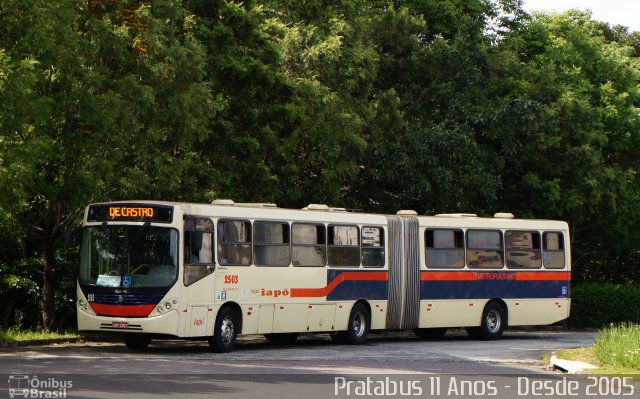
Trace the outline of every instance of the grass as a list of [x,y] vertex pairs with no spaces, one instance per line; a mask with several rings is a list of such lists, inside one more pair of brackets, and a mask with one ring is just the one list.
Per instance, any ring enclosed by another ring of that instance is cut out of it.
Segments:
[[628,374],[640,374],[640,325],[631,323],[624,323],[622,324],[612,325],[598,331],[595,341],[594,346],[586,348],[581,348],[564,350],[557,353],[558,358],[569,360],[577,360],[592,364],[600,368],[589,372],[600,374],[613,374],[617,375]]
[[600,362],[605,365],[616,368],[636,370],[635,371],[640,373],[640,325],[631,323],[612,325],[599,331],[594,346],[596,355]]
[[0,329],[0,342],[16,342],[23,341],[44,340],[55,339],[78,338],[81,336],[76,332],[66,332],[62,333],[45,331],[46,330],[21,330],[13,328],[5,330]]

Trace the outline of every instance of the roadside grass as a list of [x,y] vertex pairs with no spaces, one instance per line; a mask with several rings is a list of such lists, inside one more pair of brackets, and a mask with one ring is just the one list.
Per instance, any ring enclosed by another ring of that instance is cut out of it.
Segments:
[[626,324],[611,325],[599,331],[594,346],[596,355],[600,362],[605,365],[616,369],[629,370],[633,370],[638,374],[640,371],[640,325],[631,323],[624,323]]
[[0,329],[0,342],[36,341],[40,340],[59,339],[65,339],[78,338],[82,337],[78,333],[73,331],[63,332],[50,332],[42,329],[32,330],[21,330],[14,328],[10,328],[5,330]]
[[[598,331],[593,347],[572,349],[560,351],[556,354],[557,357],[568,360],[575,360],[585,362],[600,367],[596,370],[590,370],[589,373],[600,374],[619,375],[640,374],[640,325],[631,323],[624,323],[620,324],[613,324]],[[636,380],[640,379],[640,375],[633,378]],[[547,355],[546,359],[547,363],[549,358]]]

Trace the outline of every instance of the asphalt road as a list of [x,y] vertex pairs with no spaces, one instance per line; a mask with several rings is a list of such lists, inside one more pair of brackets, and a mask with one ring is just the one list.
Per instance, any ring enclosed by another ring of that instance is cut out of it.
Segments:
[[[592,397],[618,397],[630,392],[636,398],[640,389],[633,392],[620,380],[591,381],[587,377],[569,378],[551,370],[540,362],[544,353],[567,348],[587,346],[593,342],[594,334],[582,332],[507,332],[501,340],[489,342],[469,340],[463,332],[454,331],[438,341],[422,341],[409,334],[389,333],[371,336],[367,344],[362,346],[333,345],[326,335],[310,335],[301,337],[296,344],[286,346],[269,344],[261,337],[242,337],[233,352],[226,354],[210,353],[205,342],[173,341],[154,341],[146,352],[131,352],[120,343],[93,343],[0,349],[0,398],[4,379],[8,398],[9,388],[26,387],[42,397],[98,398],[146,398],[169,397],[192,398],[289,398],[396,397],[410,396],[443,398],[491,396],[499,398],[532,397],[586,397],[590,384],[601,384],[592,393],[601,394]],[[571,395],[573,389],[580,396]]]

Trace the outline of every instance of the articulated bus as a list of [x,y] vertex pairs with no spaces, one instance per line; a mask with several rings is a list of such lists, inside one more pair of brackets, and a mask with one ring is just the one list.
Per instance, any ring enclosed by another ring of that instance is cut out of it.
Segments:
[[153,338],[207,339],[214,352],[231,352],[239,335],[263,334],[271,342],[295,341],[300,333],[329,333],[336,342],[364,344],[370,331],[412,330],[422,338],[438,338],[450,328],[466,328],[471,337],[488,340],[499,338],[507,326],[546,325],[568,318],[570,309],[570,247],[568,225],[560,221],[514,219],[512,214],[500,213],[489,219],[470,214],[417,215],[415,211],[399,211],[395,216],[357,213],[314,203],[301,210],[281,209],[272,204],[240,204],[226,199],[207,204],[136,201],[90,204],[85,213],[77,293],[77,310],[79,331],[121,332],[128,348],[144,350]]

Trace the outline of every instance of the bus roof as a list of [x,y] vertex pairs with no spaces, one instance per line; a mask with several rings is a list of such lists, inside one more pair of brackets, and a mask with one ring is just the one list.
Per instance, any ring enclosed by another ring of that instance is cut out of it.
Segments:
[[230,200],[216,200],[212,204],[162,201],[131,200],[133,201],[119,201],[100,203],[98,204],[148,204],[173,206],[180,209],[183,214],[199,216],[209,216],[221,218],[234,218],[276,220],[290,220],[314,222],[373,224],[386,224],[386,217],[417,218],[421,227],[462,228],[466,227],[481,228],[503,228],[526,229],[531,227],[559,230],[569,230],[566,222],[554,220],[526,219],[515,219],[512,214],[499,213],[492,217],[479,217],[474,214],[461,213],[430,215],[419,215],[412,211],[403,210],[395,214],[376,214],[347,211],[343,208],[334,208],[321,204],[312,204],[302,209],[279,208],[275,204],[267,203],[236,203]]

